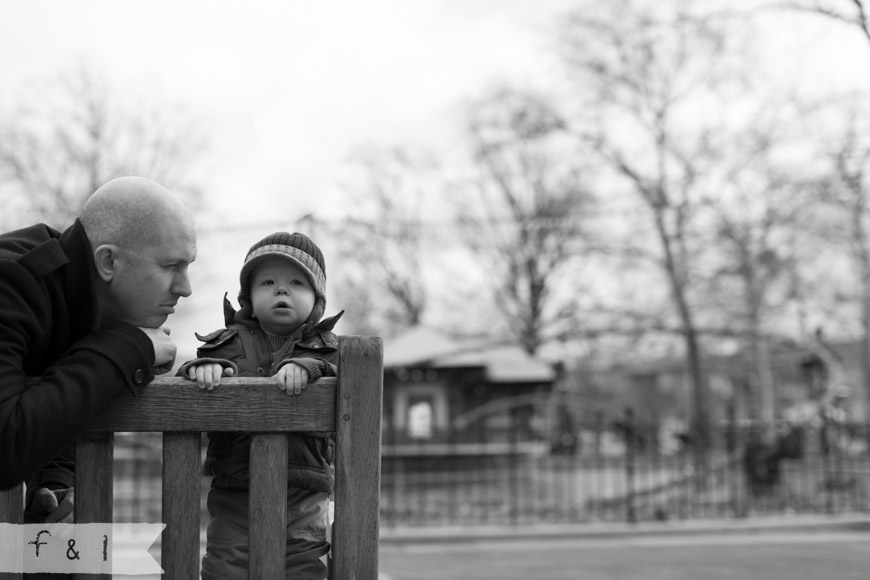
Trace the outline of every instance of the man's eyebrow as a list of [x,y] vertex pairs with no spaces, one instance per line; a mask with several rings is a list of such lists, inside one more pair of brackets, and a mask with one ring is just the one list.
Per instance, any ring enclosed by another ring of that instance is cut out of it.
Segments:
[[197,252],[195,250],[191,252],[184,250],[179,249],[179,250],[170,251],[165,258],[168,260],[180,262],[191,262],[195,260],[197,256]]
[[193,262],[196,258],[195,256],[191,257],[185,256],[166,256],[162,261],[162,263],[167,264],[189,264]]

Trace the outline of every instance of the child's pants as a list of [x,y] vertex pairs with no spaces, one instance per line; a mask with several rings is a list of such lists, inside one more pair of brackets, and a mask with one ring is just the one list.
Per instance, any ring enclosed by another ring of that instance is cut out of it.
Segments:
[[[249,494],[247,490],[227,490],[211,488],[208,494],[207,507],[210,517],[207,532],[206,554],[203,559],[201,578],[205,580],[248,580],[248,510]],[[321,558],[329,552],[329,545],[326,538],[328,511],[328,493],[288,487],[285,570],[287,580],[322,580],[326,578],[327,570]]]

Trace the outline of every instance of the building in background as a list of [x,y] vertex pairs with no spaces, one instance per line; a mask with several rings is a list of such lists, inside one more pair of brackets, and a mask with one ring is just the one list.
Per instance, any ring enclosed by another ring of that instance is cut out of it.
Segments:
[[471,459],[512,455],[535,455],[548,451],[551,435],[545,425],[546,410],[557,375],[554,365],[529,355],[520,346],[487,343],[455,339],[429,328],[417,327],[384,342],[384,374],[383,457],[385,463],[399,461],[406,467],[413,468],[436,464],[444,456],[466,456]]

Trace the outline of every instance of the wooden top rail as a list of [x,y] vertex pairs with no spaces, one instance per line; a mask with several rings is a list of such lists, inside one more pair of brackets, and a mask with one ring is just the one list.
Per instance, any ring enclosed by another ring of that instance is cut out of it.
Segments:
[[[324,378],[312,384],[299,396],[289,396],[279,391],[268,378],[226,378],[214,391],[202,391],[192,382],[178,378],[158,378],[137,397],[123,395],[76,440],[76,522],[112,522],[112,471],[113,431],[163,431],[163,520],[166,525],[161,541],[164,578],[186,580],[199,577],[200,465],[200,431],[256,431],[251,443],[250,510],[250,578],[283,578],[286,511],[274,507],[285,503],[287,480],[287,431],[335,431],[336,444],[335,522],[332,533],[332,563],[329,578],[345,580],[377,580],[377,570],[382,394],[383,389],[382,342],[377,337],[339,336],[339,378]],[[0,494],[0,522],[21,523],[23,496],[22,486]],[[0,573],[0,580],[19,579],[21,575]],[[110,578],[106,576],[77,574],[77,578]]]
[[323,378],[305,388],[304,396],[289,396],[278,390],[273,380],[265,378],[222,378],[221,385],[210,391],[203,391],[188,379],[159,377],[135,397],[127,391],[113,404],[112,408],[89,425],[87,431],[104,432],[133,432],[246,431],[275,432],[300,431],[336,431],[335,400],[337,385],[337,378]]

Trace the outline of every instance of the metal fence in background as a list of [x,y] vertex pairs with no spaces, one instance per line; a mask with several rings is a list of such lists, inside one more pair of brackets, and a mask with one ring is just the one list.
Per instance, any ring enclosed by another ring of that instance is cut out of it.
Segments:
[[[163,521],[162,516],[162,433],[136,432],[134,433],[116,433],[114,437],[113,492],[113,518],[115,522],[138,522],[151,523]],[[209,480],[203,476],[201,499],[201,526],[205,527],[208,518],[205,507],[205,503]],[[204,459],[206,441],[204,435],[201,446],[203,450],[202,459]]]
[[[382,469],[381,510],[383,526],[510,525],[545,523],[727,518],[779,514],[870,512],[870,460],[867,425],[821,424],[795,427],[783,422],[772,425],[720,425],[707,448],[699,451],[681,432],[633,424],[631,412],[612,421],[598,421],[597,426],[574,433],[557,434],[538,445],[508,437],[506,445],[494,448],[483,443],[476,449],[463,438],[450,433],[436,433],[412,447],[404,433],[385,433]],[[437,441],[434,454],[429,441]]]
[[[726,518],[739,518],[773,514],[846,513],[870,513],[870,430],[866,424],[818,424],[794,428],[784,423],[764,426],[721,426],[703,454],[678,433],[631,424],[630,414],[617,420],[600,422],[598,427],[529,440],[515,436],[509,425],[499,434],[488,432],[481,441],[467,433],[433,432],[424,439],[387,431],[383,434],[381,526],[514,525],[549,523]],[[149,433],[118,434],[115,439],[115,521],[161,521],[159,475],[161,468],[160,437]],[[209,481],[203,477],[203,503]],[[208,519],[203,504],[203,524]]]

